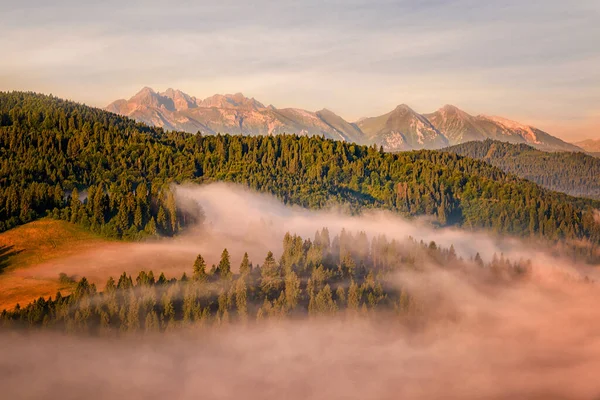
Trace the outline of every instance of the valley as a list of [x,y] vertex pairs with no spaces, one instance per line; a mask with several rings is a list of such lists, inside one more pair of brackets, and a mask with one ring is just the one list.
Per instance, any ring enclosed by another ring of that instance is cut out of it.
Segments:
[[[547,249],[595,263],[600,237],[600,228],[597,219],[597,160],[579,153],[545,153],[528,146],[491,141],[469,142],[443,151],[383,152],[376,148],[302,135],[250,136],[201,136],[180,132],[164,132],[103,111],[46,96],[27,93],[2,94],[1,125],[4,165],[0,198],[3,232],[2,237],[4,271],[0,276],[3,286],[2,307],[12,308],[15,304],[53,295],[60,289],[65,296],[73,290],[74,283],[58,281],[61,272],[74,281],[84,278],[100,286],[109,277],[125,272],[134,275],[147,268],[175,278],[186,272],[200,249],[210,262],[218,262],[218,245],[189,233],[190,228],[204,223],[205,211],[197,202],[175,195],[173,184],[207,184],[218,181],[237,183],[262,193],[270,193],[287,205],[322,211],[338,206],[358,215],[382,208],[410,219],[429,217],[429,225],[440,228],[451,227],[545,241]],[[278,245],[258,245],[247,238],[242,241],[262,250],[253,254],[256,260]],[[364,120],[361,129],[375,129],[379,121]],[[574,181],[567,165],[582,176]],[[236,261],[242,258],[243,249],[233,251]],[[571,197],[548,189],[591,198]],[[405,106],[398,113],[415,113]],[[560,170],[548,169],[549,162]],[[223,236],[216,243],[229,242]]]
[[0,314],[0,399],[13,400],[282,400],[498,400],[600,400],[600,145],[599,0],[398,1],[380,0],[326,1],[0,1]]

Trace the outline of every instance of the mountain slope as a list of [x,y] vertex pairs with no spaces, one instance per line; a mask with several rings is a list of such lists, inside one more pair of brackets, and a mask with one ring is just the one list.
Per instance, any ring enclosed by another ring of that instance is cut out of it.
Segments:
[[586,140],[574,143],[577,146],[581,148],[587,152],[594,153],[600,153],[600,139],[592,140],[594,139],[589,139],[587,140]]
[[536,128],[499,117],[473,116],[451,105],[447,105],[430,114],[419,114],[406,105],[401,105],[384,115],[362,119],[354,123],[350,123],[326,108],[316,112],[293,108],[278,109],[272,106],[267,106],[253,98],[248,98],[240,93],[223,95],[217,94],[205,99],[199,99],[174,89],[158,92],[146,87],[128,100],[120,99],[108,105],[105,110],[129,117],[141,122],[169,130],[178,130],[193,133],[213,134],[272,135],[286,133],[310,136],[323,136],[330,139],[380,146],[389,151],[398,151],[420,149],[436,149],[469,141],[491,139],[519,143],[526,143],[545,151],[581,151],[577,146],[567,143]]
[[570,144],[534,127],[500,117],[480,115],[472,116],[454,106],[447,105],[435,112],[425,115],[438,130],[446,135],[451,145],[477,140],[491,139],[513,143],[525,143],[545,151],[582,151],[577,146]]
[[363,119],[356,123],[359,129],[364,132],[370,142],[383,146],[384,150],[394,151],[429,148],[431,149],[443,147],[449,143],[446,137],[430,123],[431,122],[421,115],[417,113],[408,106],[404,104],[398,106],[392,111],[381,116]]
[[[493,229],[497,232],[524,235],[538,234],[548,239],[583,239],[600,244],[600,224],[596,223],[594,210],[600,203],[546,190],[531,182],[517,178],[483,162],[440,151],[426,151],[387,153],[368,147],[304,136],[251,137],[245,136],[198,136],[181,132],[165,132],[104,111],[42,95],[14,92],[0,94],[0,155],[3,162],[0,177],[0,221],[5,229],[50,213],[93,227],[98,219],[108,229],[126,233],[146,224],[173,232],[179,227],[179,211],[163,190],[171,183],[223,180],[243,184],[260,191],[273,193],[285,202],[313,208],[327,207],[334,203],[345,204],[356,210],[375,207],[387,209],[407,216],[430,215],[443,225]],[[94,201],[83,204],[76,198],[64,195],[63,188],[69,192],[75,188],[87,192]]]
[[322,119],[320,114],[294,108],[280,109],[271,106],[267,107],[253,98],[247,98],[241,93],[222,95],[214,95],[205,99],[197,99],[178,90],[170,89],[160,93],[148,88],[145,88],[128,100],[120,99],[108,105],[105,110],[133,118],[138,121],[170,130],[180,130],[192,133],[215,134],[220,133],[250,135],[250,136],[289,133],[312,136],[316,135],[338,140],[362,141],[361,133],[340,117],[330,112],[321,113],[329,122]]
[[600,159],[585,154],[581,152],[545,152],[537,150],[528,145],[486,140],[469,142],[451,147],[443,150],[484,161],[505,171],[534,182],[549,189],[566,193],[570,195],[600,199]]
[[485,129],[481,127],[476,118],[472,116],[452,105],[446,105],[433,113],[423,115],[440,131],[443,132],[451,144],[455,144],[475,140],[485,140],[489,135]]
[[340,134],[345,136],[347,141],[358,143],[362,143],[365,139],[365,134],[355,125],[349,123],[342,118],[331,111],[327,109],[323,109],[316,112],[316,115],[324,122],[332,128],[339,132]]

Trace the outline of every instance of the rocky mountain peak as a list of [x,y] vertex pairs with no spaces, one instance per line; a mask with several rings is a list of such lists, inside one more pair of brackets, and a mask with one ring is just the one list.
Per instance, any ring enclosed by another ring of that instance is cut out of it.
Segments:
[[189,95],[177,89],[169,88],[168,89],[160,94],[160,95],[171,99],[173,103],[176,110],[184,110],[197,107],[196,98]]
[[171,87],[160,94],[149,87],[144,87],[129,100],[118,100],[105,107],[110,111],[131,117],[148,124],[195,133],[199,131],[207,134],[222,133],[252,135],[291,133],[306,135],[323,135],[331,139],[351,141],[362,144],[378,144],[390,151],[396,151],[426,148],[433,149],[474,140],[492,139],[517,143],[528,143],[541,149],[576,151],[580,149],[533,127],[499,117],[473,116],[448,103],[431,114],[419,114],[406,104],[400,104],[387,113],[350,123],[327,108],[314,112],[293,108],[278,109],[270,105],[266,107],[262,103],[239,92],[231,94],[216,94],[201,100]]
[[394,112],[411,113],[416,113],[411,107],[406,104],[399,104],[394,110]]

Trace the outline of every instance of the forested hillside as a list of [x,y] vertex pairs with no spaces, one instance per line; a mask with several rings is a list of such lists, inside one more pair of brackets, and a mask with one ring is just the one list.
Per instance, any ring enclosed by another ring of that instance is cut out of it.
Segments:
[[487,140],[469,142],[451,147],[445,150],[461,155],[482,160],[505,171],[534,182],[549,189],[566,193],[573,196],[579,196],[600,199],[600,159],[591,156],[581,152],[556,152],[550,153],[537,150],[528,145]]
[[0,148],[2,163],[0,170],[0,229],[5,230],[48,213],[80,223],[114,236],[136,236],[139,231],[153,234],[155,230],[169,234],[177,231],[186,218],[178,213],[167,187],[170,182],[202,182],[219,180],[243,183],[254,189],[275,194],[285,202],[316,208],[336,203],[350,204],[354,209],[366,207],[386,208],[408,216],[429,215],[436,217],[440,224],[490,229],[521,235],[538,235],[549,239],[572,238],[588,238],[594,243],[600,242],[600,225],[595,221],[592,206],[599,206],[595,202],[545,190],[533,183],[519,179],[483,162],[440,151],[421,151],[390,154],[375,148],[312,137],[289,135],[262,137],[222,136],[204,136],[176,132],[167,134],[104,111],[38,94],[15,92],[0,94]]

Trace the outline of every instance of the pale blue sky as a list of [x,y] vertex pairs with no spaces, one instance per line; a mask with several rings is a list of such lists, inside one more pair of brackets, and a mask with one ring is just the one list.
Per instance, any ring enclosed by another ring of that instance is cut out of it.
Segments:
[[475,114],[494,114],[529,123],[569,140],[600,136],[600,0],[533,0],[387,1],[383,0],[291,1],[130,1],[39,1],[0,2],[0,90],[31,90],[45,92],[102,107],[114,99],[130,97],[144,85],[163,90],[171,86],[201,98],[217,93],[240,92],[279,107],[297,107],[316,110],[327,106],[348,120],[385,113],[402,102],[425,114],[449,102]]

